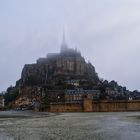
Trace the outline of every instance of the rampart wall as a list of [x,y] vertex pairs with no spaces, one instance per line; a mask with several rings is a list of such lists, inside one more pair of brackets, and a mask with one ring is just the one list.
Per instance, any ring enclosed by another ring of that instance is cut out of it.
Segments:
[[53,112],[117,112],[121,111],[119,112],[126,111],[140,111],[140,100],[127,101],[123,100],[117,101],[93,101],[89,99],[85,99],[82,104],[78,103],[56,103],[50,104],[50,111]]

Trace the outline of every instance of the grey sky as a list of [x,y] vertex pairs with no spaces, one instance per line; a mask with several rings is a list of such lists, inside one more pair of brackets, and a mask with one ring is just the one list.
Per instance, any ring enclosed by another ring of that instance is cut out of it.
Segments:
[[117,1],[109,0],[0,0],[0,91],[5,90],[10,85],[14,85],[16,80],[20,78],[21,71],[24,65],[30,63],[34,63],[37,58],[45,56],[49,52],[59,52],[62,35],[62,29],[65,24],[66,36],[69,47],[77,47],[86,59],[91,61],[99,75],[101,77],[108,80],[116,80],[120,84],[127,87],[131,90],[137,89],[140,90],[140,73],[139,75],[140,67],[140,27],[140,0],[115,0]]

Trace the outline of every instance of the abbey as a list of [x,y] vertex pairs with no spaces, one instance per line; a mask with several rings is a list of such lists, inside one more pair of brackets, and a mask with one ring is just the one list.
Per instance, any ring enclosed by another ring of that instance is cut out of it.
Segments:
[[43,103],[43,105],[46,101],[48,106],[51,102],[68,102],[79,101],[83,100],[84,96],[88,96],[92,98],[97,94],[99,94],[99,91],[94,89],[96,86],[100,81],[94,67],[91,63],[85,61],[84,56],[83,58],[81,54],[77,49],[69,48],[65,40],[65,38],[63,35],[63,40],[60,48],[60,52],[58,53],[48,53],[46,57],[42,58],[40,58],[33,64],[26,64],[23,69],[22,72],[20,80],[18,80],[16,85],[19,89],[19,94],[15,102],[15,106],[31,106],[35,103]]
[[80,52],[76,51],[78,50],[76,49],[69,48],[64,38],[63,41],[61,45],[61,48],[60,53],[50,53],[44,58],[39,58],[35,64],[26,64],[23,69],[21,78],[20,83],[22,85],[34,84],[37,85],[44,85],[51,84],[56,85],[60,82],[66,82],[69,80],[87,80],[92,79],[93,82],[97,82],[99,79],[94,67],[91,63],[87,63],[83,57],[82,57]]

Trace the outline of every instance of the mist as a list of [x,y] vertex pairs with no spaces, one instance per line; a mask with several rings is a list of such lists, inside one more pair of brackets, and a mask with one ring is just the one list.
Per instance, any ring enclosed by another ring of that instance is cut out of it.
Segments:
[[140,57],[140,42],[139,38],[140,34],[140,1],[136,0],[120,0],[116,1],[106,0],[66,0],[61,0],[57,1],[53,0],[26,0],[22,1],[16,0],[6,0],[4,1],[0,1],[0,91],[6,90],[7,87],[15,84],[16,80],[20,79],[22,69],[25,64],[35,63],[39,57],[45,57],[47,53],[54,52],[59,52],[62,39],[63,26],[65,27],[66,39],[69,47],[76,48],[81,51],[81,55],[85,57],[86,61],[90,61],[95,67],[97,72],[101,78],[109,80],[115,80],[121,85],[126,87],[131,90],[137,89],[140,90],[139,82],[140,84],[140,65],[139,61]]

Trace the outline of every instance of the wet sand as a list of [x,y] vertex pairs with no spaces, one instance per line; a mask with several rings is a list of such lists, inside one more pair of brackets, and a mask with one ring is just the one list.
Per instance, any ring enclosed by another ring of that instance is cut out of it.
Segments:
[[9,111],[3,112],[4,111],[0,112],[0,140],[133,140],[140,140],[140,112],[125,112],[103,113],[57,113],[59,114],[51,113],[44,113],[46,112],[40,113],[36,113],[29,111]]

